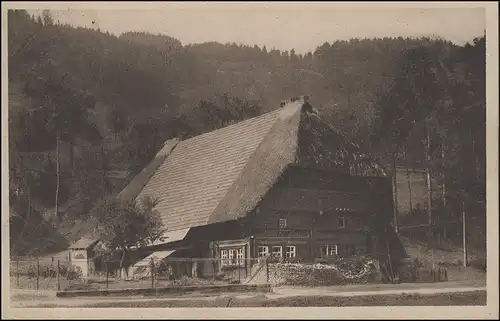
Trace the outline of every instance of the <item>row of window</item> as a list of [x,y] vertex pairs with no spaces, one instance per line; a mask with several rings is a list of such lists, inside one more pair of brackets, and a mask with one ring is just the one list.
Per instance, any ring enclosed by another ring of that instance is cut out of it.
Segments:
[[[271,249],[271,255],[274,257],[283,257],[283,253],[284,253],[286,258],[295,258],[297,253],[296,251],[296,247],[294,246],[272,246]],[[261,257],[265,257],[269,255],[269,247],[267,246],[259,246],[258,249],[258,256]]]
[[[269,251],[271,248],[271,255],[274,257],[283,257],[284,252],[284,257],[289,258],[293,258],[297,256],[297,251],[295,246],[272,246],[271,247],[265,246],[258,246],[258,257],[265,257],[269,255]],[[335,244],[330,245],[325,245],[320,247],[320,252],[322,257],[331,257],[339,255],[339,245]],[[350,252],[355,253],[357,248],[353,245],[344,245],[346,252]]]
[[221,262],[221,266],[244,266],[245,262],[244,261],[244,248],[240,248],[238,249],[222,249],[220,252]]
[[[258,257],[267,257],[270,253],[273,257],[282,258],[295,258],[297,255],[297,247],[292,245],[282,246],[277,245],[275,246],[258,246]],[[239,248],[235,249],[220,249],[221,266],[244,266],[245,260],[244,248]],[[339,245],[335,244],[325,245],[320,247],[320,251],[321,257],[333,257],[339,255]],[[346,252],[356,253],[356,247],[353,245],[344,245]]]
[[[346,221],[344,217],[338,217],[337,220],[337,227],[340,228],[345,228],[346,226]],[[280,218],[278,222],[278,225],[280,229],[283,229],[287,227],[287,223],[286,219],[282,218]]]
[[[331,245],[320,246],[320,252],[322,257],[332,257],[338,255],[340,246],[335,244]],[[344,244],[343,247],[343,253],[355,254],[364,252],[364,247],[362,246],[358,246],[351,244]]]

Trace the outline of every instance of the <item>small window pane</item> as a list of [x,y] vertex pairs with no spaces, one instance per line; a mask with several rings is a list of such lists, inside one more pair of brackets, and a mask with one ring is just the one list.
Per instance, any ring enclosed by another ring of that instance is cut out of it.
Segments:
[[280,257],[280,259],[283,255],[282,254],[282,247],[280,246],[273,246],[272,249],[272,255],[275,257]]
[[243,265],[244,263],[244,252],[243,248],[239,248],[241,249],[238,249],[237,254],[237,260],[238,258],[237,263],[239,265]]
[[258,256],[261,257],[266,257],[268,255],[269,251],[267,246],[259,246],[258,249]]
[[345,226],[345,218],[343,217],[338,217],[338,225],[340,228],[344,228]]
[[221,250],[221,266],[225,266],[229,264],[227,257],[228,259],[228,251],[226,250]]

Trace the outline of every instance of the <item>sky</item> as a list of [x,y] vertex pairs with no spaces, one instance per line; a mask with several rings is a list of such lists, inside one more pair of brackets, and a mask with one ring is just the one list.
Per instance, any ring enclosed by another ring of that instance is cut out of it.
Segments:
[[[177,38],[184,44],[214,41],[222,43],[234,42],[240,44],[265,46],[269,49],[291,50],[293,48],[298,53],[313,51],[322,43],[353,38],[438,36],[460,45],[470,42],[475,37],[484,35],[486,17],[484,8],[424,8],[422,3],[420,7],[397,7],[381,4],[352,4],[346,5],[331,3],[267,3],[263,2],[245,3],[160,3],[156,5],[149,4],[141,7],[126,5],[91,6],[87,4],[73,6],[69,9],[53,4],[43,7],[51,9],[55,21],[76,26],[92,27],[118,35],[128,31],[145,31],[156,34],[160,33]],[[42,10],[27,10],[35,15]]]

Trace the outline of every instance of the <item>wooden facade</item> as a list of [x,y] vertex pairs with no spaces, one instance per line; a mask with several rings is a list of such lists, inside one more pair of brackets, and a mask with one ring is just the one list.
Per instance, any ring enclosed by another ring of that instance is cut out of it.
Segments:
[[212,226],[206,226],[207,230],[213,229],[211,256],[223,261],[232,259],[236,263],[238,258],[258,258],[269,254],[275,256],[312,262],[315,258],[334,256],[349,256],[362,254],[371,251],[371,240],[370,232],[374,224],[382,226],[390,223],[393,208],[391,183],[389,178],[361,177],[338,174],[312,169],[296,167],[289,167],[256,208],[243,219],[230,223],[224,223],[227,228],[221,228],[216,224]]

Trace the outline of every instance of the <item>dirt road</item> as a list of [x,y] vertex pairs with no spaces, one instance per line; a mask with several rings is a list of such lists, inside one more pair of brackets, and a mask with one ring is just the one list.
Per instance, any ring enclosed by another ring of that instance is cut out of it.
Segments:
[[[298,301],[314,306],[318,303],[322,306],[334,305],[363,305],[364,300],[369,305],[373,305],[374,300],[384,306],[383,302],[399,302],[402,296],[406,295],[406,299],[410,299],[417,302],[406,302],[412,305],[421,305],[424,301],[432,305],[436,300],[430,298],[440,296],[449,297],[444,301],[452,303],[454,297],[459,297],[462,304],[475,299],[475,304],[482,304],[483,296],[485,303],[486,295],[486,286],[469,282],[446,283],[383,285],[363,285],[320,287],[309,288],[305,287],[280,287],[273,289],[272,293],[259,294],[229,293],[219,295],[194,293],[175,297],[146,297],[142,296],[126,297],[93,297],[57,298],[54,291],[37,292],[24,290],[13,290],[11,297],[11,307],[119,307],[130,307],[149,306],[153,307],[196,306],[204,307],[215,306],[264,306],[285,306],[290,305],[295,307]],[[345,299],[353,297],[358,298],[355,302],[351,300],[349,304]],[[428,299],[417,303],[419,295]],[[393,297],[400,298],[395,301]]]

